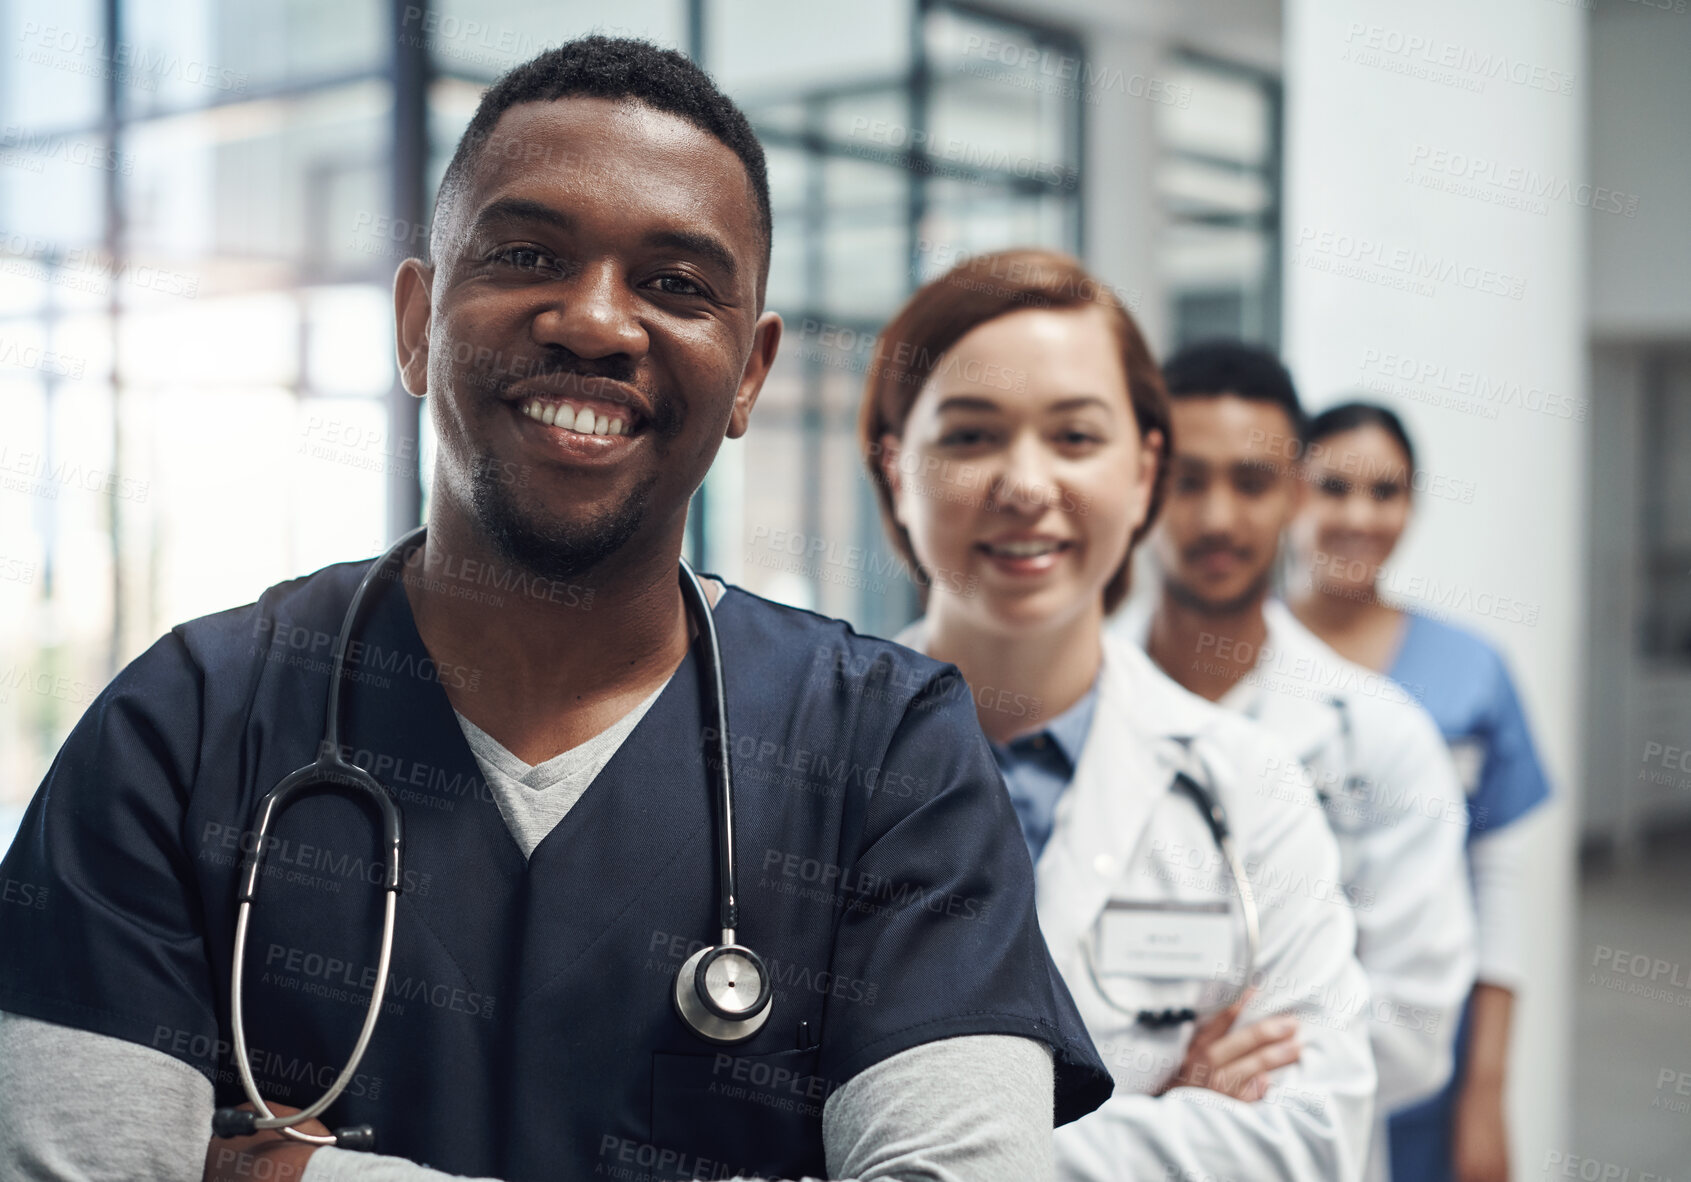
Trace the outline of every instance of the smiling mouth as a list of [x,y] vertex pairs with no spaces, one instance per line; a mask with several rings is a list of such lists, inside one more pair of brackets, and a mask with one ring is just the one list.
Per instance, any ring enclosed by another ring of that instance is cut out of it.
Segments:
[[518,410],[523,414],[547,426],[553,426],[582,435],[631,435],[634,431],[634,424],[630,418],[609,415],[586,406],[579,406],[566,402],[547,401],[539,398],[528,398],[518,404]]

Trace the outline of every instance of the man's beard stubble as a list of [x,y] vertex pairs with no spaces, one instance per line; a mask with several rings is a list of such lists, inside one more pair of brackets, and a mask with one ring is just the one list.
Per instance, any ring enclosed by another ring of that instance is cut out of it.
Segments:
[[1225,600],[1216,600],[1205,597],[1189,584],[1182,581],[1172,574],[1165,572],[1163,578],[1164,591],[1173,602],[1200,615],[1218,618],[1235,616],[1249,609],[1267,595],[1272,586],[1273,572],[1271,568],[1265,570],[1242,591],[1237,595]]
[[647,476],[615,509],[584,522],[571,522],[537,512],[516,497],[509,482],[501,479],[494,465],[476,465],[471,487],[471,507],[484,533],[506,561],[543,580],[560,581],[577,579],[626,546],[642,524],[658,474]]

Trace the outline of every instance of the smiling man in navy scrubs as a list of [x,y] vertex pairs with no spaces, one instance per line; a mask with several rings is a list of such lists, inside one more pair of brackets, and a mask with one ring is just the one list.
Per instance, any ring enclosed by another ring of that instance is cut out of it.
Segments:
[[[782,321],[763,307],[771,226],[763,155],[741,114],[684,57],[637,42],[587,38],[545,53],[506,76],[485,95],[441,186],[428,261],[404,262],[395,283],[399,363],[407,390],[427,398],[440,443],[426,541],[372,591],[343,692],[342,754],[375,772],[405,814],[406,862],[385,1011],[368,1054],[326,1123],[374,1125],[379,1157],[258,1136],[211,1141],[212,1107],[246,1099],[230,1067],[229,996],[236,868],[256,800],[316,754],[323,733],[328,649],[368,560],[271,587],[256,603],[177,626],[120,674],[81,719],[32,802],[0,876],[30,885],[41,906],[0,908],[0,1177],[21,1178],[511,1179],[763,1177],[1048,1179],[1051,1128],[1096,1108],[1110,1087],[1036,927],[1029,860],[967,692],[954,669],[825,619],[711,583],[725,663],[741,874],[740,940],[763,955],[776,991],[772,1018],[747,1042],[720,1048],[692,1034],[671,1005],[676,969],[717,934],[717,869],[704,694],[676,572],[688,504],[724,438],[741,436],[776,353]],[[275,832],[246,954],[246,1035],[262,1094],[295,1110],[315,1101],[344,1063],[373,983],[382,912],[378,842],[358,801],[331,793],[293,804]]]

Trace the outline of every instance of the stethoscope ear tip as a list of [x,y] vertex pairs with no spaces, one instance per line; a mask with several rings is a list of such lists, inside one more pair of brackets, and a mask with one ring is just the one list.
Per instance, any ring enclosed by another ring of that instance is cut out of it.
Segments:
[[334,1131],[335,1147],[353,1151],[372,1152],[375,1148],[375,1134],[372,1125],[366,1124],[341,1128]]
[[214,1113],[212,1120],[212,1129],[214,1137],[226,1139],[253,1135],[256,1131],[256,1112],[237,1108],[218,1108]]

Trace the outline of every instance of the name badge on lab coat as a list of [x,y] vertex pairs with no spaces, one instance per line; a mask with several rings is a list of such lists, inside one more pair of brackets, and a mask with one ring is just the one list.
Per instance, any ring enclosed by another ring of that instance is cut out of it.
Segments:
[[1229,906],[1222,902],[1140,902],[1110,901],[1100,917],[1099,946],[1099,970],[1102,974],[1175,979],[1214,979],[1234,964],[1234,926]]

